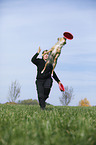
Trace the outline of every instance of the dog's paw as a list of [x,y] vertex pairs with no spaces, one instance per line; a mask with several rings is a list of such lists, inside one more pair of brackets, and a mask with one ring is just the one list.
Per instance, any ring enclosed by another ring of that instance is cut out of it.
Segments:
[[51,77],[53,77],[53,72],[52,70]]
[[41,72],[41,75],[44,71],[43,69]]

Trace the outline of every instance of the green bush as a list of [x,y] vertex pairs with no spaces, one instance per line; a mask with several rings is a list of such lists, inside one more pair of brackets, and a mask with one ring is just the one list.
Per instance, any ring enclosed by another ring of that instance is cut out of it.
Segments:
[[19,101],[19,104],[30,105],[38,105],[38,101],[35,99],[36,100],[29,99],[27,100]]

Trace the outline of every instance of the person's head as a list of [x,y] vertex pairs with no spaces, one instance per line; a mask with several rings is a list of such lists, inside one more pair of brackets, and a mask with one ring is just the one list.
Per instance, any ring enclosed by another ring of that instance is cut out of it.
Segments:
[[42,58],[46,61],[48,58],[48,54],[45,53],[49,50],[44,50],[42,53]]

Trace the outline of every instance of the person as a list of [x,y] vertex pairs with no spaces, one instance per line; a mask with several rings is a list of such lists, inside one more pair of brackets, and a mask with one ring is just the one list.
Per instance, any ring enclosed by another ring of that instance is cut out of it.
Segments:
[[[44,50],[42,53],[42,58],[37,58],[41,50],[39,46],[38,52],[32,57],[31,62],[37,66],[37,72],[36,83],[35,81],[37,90],[39,104],[42,110],[43,109],[44,111],[46,104],[45,100],[46,102],[46,100],[49,96],[50,91],[52,86],[53,80],[51,75],[53,67],[52,64],[48,64],[44,72],[45,73],[41,73],[41,72],[43,69],[45,65],[46,61],[48,58],[48,54],[46,54],[47,50]],[[53,77],[56,82],[60,85],[61,83],[58,77],[55,72],[54,70],[53,75]]]

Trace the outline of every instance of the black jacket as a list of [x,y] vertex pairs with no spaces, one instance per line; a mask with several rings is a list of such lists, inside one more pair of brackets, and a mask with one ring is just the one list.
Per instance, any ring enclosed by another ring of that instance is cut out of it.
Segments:
[[[48,65],[45,70],[44,73],[41,74],[41,70],[42,71],[44,67],[46,62],[45,63],[44,59],[37,58],[37,56],[40,54],[38,53],[37,53],[32,57],[31,62],[34,63],[37,67],[37,75],[36,79],[44,79],[51,78],[52,66],[53,65]],[[59,82],[60,81],[55,72],[53,72],[53,77],[55,80],[55,81]]]

